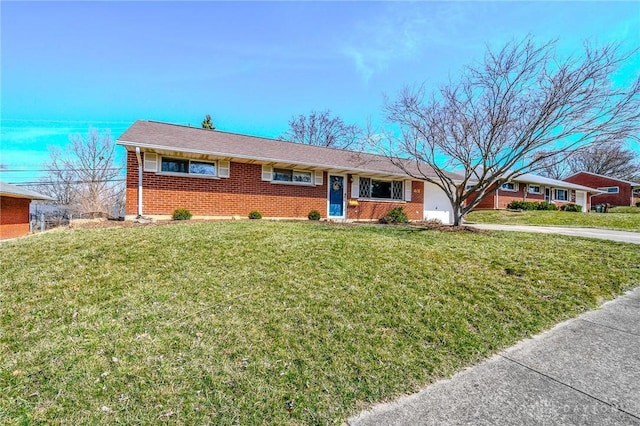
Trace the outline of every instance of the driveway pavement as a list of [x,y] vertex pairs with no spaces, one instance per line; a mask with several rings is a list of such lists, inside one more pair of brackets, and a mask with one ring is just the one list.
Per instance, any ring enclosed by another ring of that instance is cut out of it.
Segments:
[[346,421],[349,426],[382,425],[531,425],[640,425],[640,287],[623,296],[577,318],[561,323],[549,331],[524,341],[477,366],[466,369],[449,379],[440,381],[415,394],[391,403],[379,405]]
[[601,239],[631,243],[640,244],[640,232],[610,230],[587,228],[560,227],[552,226],[511,225],[493,224],[474,224],[466,223],[464,225],[480,229],[504,231],[510,231],[559,234],[571,236],[576,236]]

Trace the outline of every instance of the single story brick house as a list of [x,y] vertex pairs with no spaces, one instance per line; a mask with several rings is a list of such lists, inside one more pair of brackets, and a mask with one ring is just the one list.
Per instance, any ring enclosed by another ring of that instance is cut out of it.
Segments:
[[574,174],[564,179],[565,181],[595,188],[603,192],[592,197],[592,205],[603,204],[609,204],[615,206],[634,206],[640,199],[640,183],[636,183],[620,179],[589,172],[581,171]]
[[377,220],[394,207],[403,207],[410,220],[439,219],[444,223],[452,223],[452,210],[450,202],[442,190],[436,186],[410,177],[382,156],[339,149],[313,146],[238,134],[151,121],[137,121],[118,138],[117,143],[127,149],[126,202],[126,219],[142,216],[168,219],[176,208],[187,208],[195,217],[212,218],[246,218],[251,211],[258,210],[265,218],[286,219],[306,219],[310,211],[317,210],[325,220]]
[[51,198],[33,191],[3,182],[0,182],[0,240],[20,237],[26,235],[30,232],[30,219],[29,212],[31,200],[51,200]]
[[549,178],[530,173],[526,173],[507,182],[502,183],[500,187],[492,194],[483,199],[475,209],[506,209],[508,204],[515,200],[520,201],[529,201],[540,202],[545,201],[560,206],[565,204],[572,203],[582,206],[582,211],[586,212],[590,210],[592,196],[602,192],[593,188],[578,184]]

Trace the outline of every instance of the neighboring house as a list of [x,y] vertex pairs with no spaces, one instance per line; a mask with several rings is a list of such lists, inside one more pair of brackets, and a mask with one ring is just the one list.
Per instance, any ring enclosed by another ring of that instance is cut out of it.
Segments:
[[0,182],[0,239],[14,238],[26,235],[30,232],[30,219],[29,212],[31,200],[51,200],[51,198],[42,194],[13,185],[2,182]]
[[593,205],[602,204],[609,204],[615,206],[633,206],[636,202],[640,201],[640,183],[636,183],[620,179],[582,171],[574,174],[564,179],[566,181],[599,189],[602,193],[593,197],[592,202]]
[[186,208],[196,217],[218,218],[247,217],[250,211],[257,210],[266,218],[306,218],[310,211],[317,210],[323,218],[331,220],[377,220],[394,207],[403,207],[410,220],[417,220],[437,218],[446,223],[452,223],[452,207],[444,192],[434,185],[410,177],[382,156],[338,149],[314,146],[237,134],[150,121],[136,121],[116,142],[127,149],[126,217],[130,219],[139,216],[169,218],[176,208]]
[[522,201],[533,201],[540,202],[545,201],[560,206],[565,204],[572,203],[582,206],[582,211],[586,212],[590,210],[592,195],[601,193],[601,191],[582,185],[544,177],[530,173],[526,173],[507,182],[502,183],[500,187],[492,194],[483,199],[475,209],[506,209],[508,204],[515,200]]

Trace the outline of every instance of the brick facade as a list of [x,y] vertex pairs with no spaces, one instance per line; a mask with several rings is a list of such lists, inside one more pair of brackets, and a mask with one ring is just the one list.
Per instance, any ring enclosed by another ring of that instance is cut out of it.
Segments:
[[[317,210],[323,218],[327,218],[327,190],[328,174],[324,171],[323,184],[317,186],[295,185],[262,181],[262,166],[258,164],[241,163],[231,161],[229,178],[216,179],[187,176],[178,176],[157,174],[153,172],[143,172],[143,215],[156,216],[170,216],[176,208],[187,208],[194,216],[227,218],[235,216],[246,218],[251,210],[260,211],[265,218],[306,218],[310,210]],[[411,202],[381,202],[358,200],[358,206],[347,206],[347,218],[357,220],[377,219],[385,214],[391,207],[402,206],[412,220],[422,219],[423,211],[422,182],[413,182]],[[131,216],[137,214],[138,193],[138,162],[134,152],[128,151],[127,156],[126,203],[126,215]],[[347,198],[350,198],[350,175],[346,175]]]
[[29,233],[29,213],[30,199],[24,198],[19,198],[4,196],[0,196],[0,239],[16,238],[25,235]]
[[[506,209],[509,204],[513,201],[519,201],[542,202],[546,199],[544,193],[545,187],[541,185],[541,194],[525,193],[527,184],[519,183],[517,191],[508,191],[500,189],[484,198],[475,208],[479,210],[484,209]],[[576,199],[576,190],[568,190],[569,194],[569,201],[564,202],[551,200],[555,205],[559,207],[565,204],[571,203],[575,203]],[[589,207],[587,195],[587,211]],[[554,197],[552,193],[550,197]]]
[[579,172],[569,177],[564,179],[565,181],[593,188],[612,187],[619,186],[619,193],[615,194],[607,194],[593,195],[591,201],[593,205],[609,203],[614,206],[624,206],[635,205],[634,199],[632,197],[632,188],[630,184],[616,179],[605,177],[583,172]]

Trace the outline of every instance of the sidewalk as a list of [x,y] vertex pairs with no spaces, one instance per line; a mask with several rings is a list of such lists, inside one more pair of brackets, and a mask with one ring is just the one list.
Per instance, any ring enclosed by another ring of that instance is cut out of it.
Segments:
[[569,320],[538,336],[521,342],[479,365],[459,372],[453,378],[437,382],[418,393],[388,404],[382,404],[347,421],[349,426],[382,425],[566,425],[640,425],[640,286],[625,295],[575,319]]
[[527,232],[557,234],[609,240],[621,242],[640,244],[640,232],[625,231],[590,228],[576,228],[570,227],[548,226],[518,225],[485,224],[467,223],[464,225],[480,229],[489,230]]

